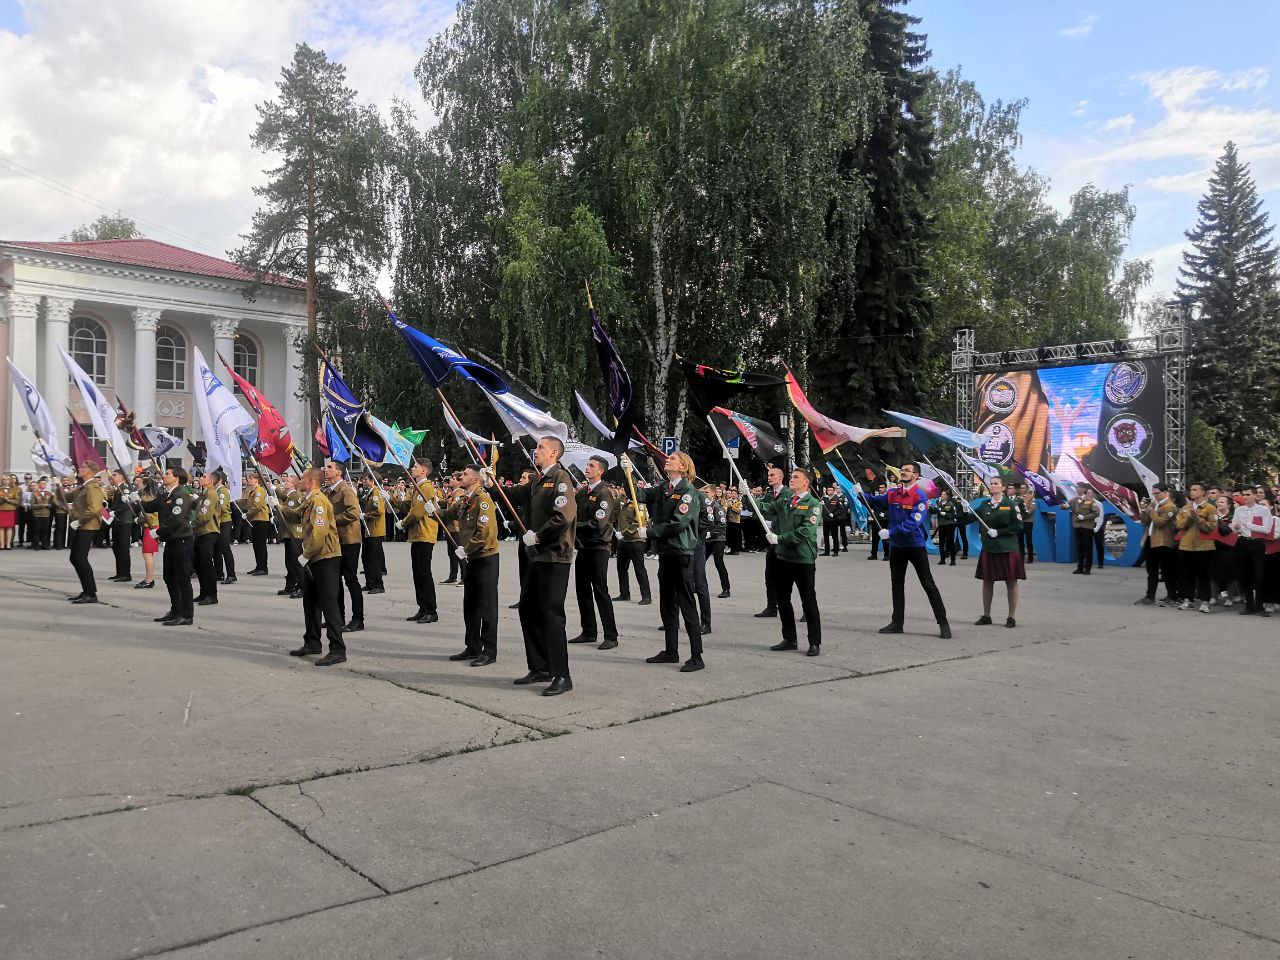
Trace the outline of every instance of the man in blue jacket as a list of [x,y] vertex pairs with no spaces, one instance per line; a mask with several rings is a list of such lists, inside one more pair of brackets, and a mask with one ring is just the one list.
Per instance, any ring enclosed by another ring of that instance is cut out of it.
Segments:
[[905,611],[904,587],[906,567],[912,565],[929,600],[943,640],[952,638],[945,606],[933,578],[926,548],[930,532],[930,523],[927,497],[917,485],[917,469],[915,463],[906,463],[900,468],[898,486],[882,494],[866,498],[872,510],[886,509],[889,523],[879,534],[892,548],[889,555],[893,610],[891,622],[879,630],[881,634],[902,634]]

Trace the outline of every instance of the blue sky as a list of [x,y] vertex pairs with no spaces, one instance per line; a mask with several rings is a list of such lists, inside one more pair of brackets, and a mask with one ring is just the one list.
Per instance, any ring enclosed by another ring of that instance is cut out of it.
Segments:
[[1052,180],[1054,201],[1060,205],[1086,181],[1113,190],[1130,183],[1137,212],[1132,248],[1134,255],[1155,258],[1157,290],[1172,287],[1184,232],[1195,223],[1195,208],[1214,160],[1230,136],[1240,140],[1243,159],[1252,165],[1273,223],[1280,217],[1280,1],[1250,0],[1216,4],[1181,0],[1131,0],[1092,5],[1026,0],[911,0],[908,10],[922,19],[936,70],[960,66],[988,101],[1025,99],[1023,160]]

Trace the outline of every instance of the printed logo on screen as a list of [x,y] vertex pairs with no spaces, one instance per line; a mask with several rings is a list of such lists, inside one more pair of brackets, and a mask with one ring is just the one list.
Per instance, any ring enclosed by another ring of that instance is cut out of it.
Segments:
[[995,423],[987,429],[986,434],[989,439],[978,448],[978,459],[987,463],[1007,464],[1012,458],[1014,453],[1014,438],[1012,432],[1002,423]]
[[1145,365],[1131,361],[1122,361],[1115,364],[1107,375],[1104,386],[1104,390],[1107,400],[1114,405],[1125,405],[1134,401],[1142,392],[1146,386],[1148,377]]
[[1152,434],[1150,427],[1145,421],[1130,414],[1122,414],[1112,418],[1107,426],[1105,436],[1108,449],[1117,460],[1130,456],[1141,459],[1151,448]]
[[1019,394],[1016,385],[1007,377],[1000,377],[987,388],[985,399],[985,405],[989,411],[997,413],[1007,413],[1016,407],[1019,401]]

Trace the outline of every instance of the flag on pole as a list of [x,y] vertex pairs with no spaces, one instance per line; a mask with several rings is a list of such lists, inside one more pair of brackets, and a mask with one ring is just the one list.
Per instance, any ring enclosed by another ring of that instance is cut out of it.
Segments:
[[325,457],[336,462],[345,463],[350,461],[352,456],[347,444],[334,423],[332,417],[325,415],[323,419],[323,439],[320,444]]
[[1155,494],[1154,489],[1155,484],[1160,483],[1160,478],[1137,458],[1131,455],[1127,455],[1125,459],[1130,462],[1146,490],[1149,497],[1154,498]]
[[77,469],[87,465],[98,471],[102,471],[106,469],[103,459],[98,453],[92,442],[79,423],[73,419],[71,425],[71,437],[72,457]]
[[468,358],[419,330],[402,322],[384,301],[384,306],[394,326],[424,374],[433,387],[439,388],[452,372],[456,372],[463,377],[476,383],[488,392],[505,393],[509,389],[504,379],[487,367]]
[[631,380],[619,353],[596,315],[588,286],[587,288],[588,307],[591,323],[591,330],[598,360],[605,382],[605,397],[608,411],[615,425],[610,441],[610,448],[615,457],[630,448],[631,427],[635,419],[636,398]]
[[678,362],[688,381],[689,395],[699,415],[705,418],[713,407],[726,405],[730,399],[744,392],[757,393],[784,384],[783,379],[770,375],[751,373],[741,370],[723,370],[677,357]]
[[46,464],[55,472],[59,472],[59,465],[65,470],[69,461],[60,448],[60,433],[45,400],[36,387],[10,359],[6,357],[11,376],[11,382],[20,399],[32,430],[36,438],[36,443],[33,449],[33,458],[38,465]]
[[567,443],[569,439],[567,425],[509,392],[500,395],[492,393],[481,386],[483,391],[514,440],[522,436],[529,436],[536,440],[548,435],[557,437],[563,443]]
[[1091,471],[1087,466],[1077,459],[1072,457],[1086,480],[1099,494],[1132,519],[1138,520],[1140,516],[1139,502],[1135,493],[1127,487]]
[[137,429],[138,434],[142,440],[146,451],[151,458],[158,460],[171,450],[181,445],[183,441],[160,428],[152,426],[145,426]]
[[323,414],[321,421],[317,422],[313,437],[316,444],[325,458],[330,458],[330,447],[328,442],[327,431],[324,422]]
[[979,460],[960,450],[959,455],[970,468],[981,478],[984,483],[995,478],[1001,478],[1000,472],[992,465]]
[[769,464],[786,455],[786,445],[777,430],[769,423],[717,405],[710,412],[712,422],[720,436],[727,443],[740,435],[764,464]]
[[391,429],[402,436],[416,447],[418,445],[422,443],[428,431],[425,429],[414,429],[406,427],[402,427],[394,420],[391,425]]
[[388,438],[383,436],[374,425],[363,403],[358,400],[343,380],[333,363],[327,357],[323,358],[321,379],[322,398],[344,447],[355,446],[366,461],[376,464],[388,462]]
[[193,350],[198,382],[202,385],[194,399],[202,430],[207,456],[206,467],[222,467],[227,477],[227,485],[233,499],[240,499],[243,495],[243,455],[242,442],[250,443],[257,428],[253,420],[209,366],[199,348]]
[[862,428],[842,423],[818,412],[809,401],[792,372],[788,368],[785,378],[788,395],[792,404],[807,423],[814,438],[825,456],[846,442],[861,443],[873,438],[885,439],[903,437],[907,433],[900,427],[891,427],[874,429]]
[[259,463],[278,474],[286,473],[292,464],[292,441],[289,428],[282,415],[256,387],[234,372],[233,367],[219,353],[219,358],[234,382],[244,395],[250,406],[257,415],[257,436],[252,450]]
[[382,464],[397,464],[408,469],[413,460],[414,444],[407,439],[389,425],[371,414],[366,414],[367,421],[371,429],[382,439],[385,449]]
[[1078,495],[1078,490],[1074,482],[1052,471],[1049,471],[1049,478],[1057,488],[1061,490],[1066,500],[1075,499]]
[[59,343],[58,349],[65,366],[79,389],[96,435],[105,442],[123,468],[133,461],[129,446],[115,422],[115,411],[87,373],[77,364]]
[[868,519],[868,512],[864,503],[861,488],[841,471],[835,464],[828,462],[827,467],[837,485],[845,495],[857,520],[858,529],[865,529]]
[[987,442],[988,438],[981,434],[958,427],[949,425],[928,418],[887,410],[882,411],[893,421],[903,427],[910,442],[923,452],[941,443],[950,443],[962,448],[973,449]]
[[1032,487],[1037,498],[1047,507],[1056,507],[1062,502],[1055,491],[1052,483],[1041,475],[1031,471],[1016,460],[1011,459],[1012,466],[1016,473]]

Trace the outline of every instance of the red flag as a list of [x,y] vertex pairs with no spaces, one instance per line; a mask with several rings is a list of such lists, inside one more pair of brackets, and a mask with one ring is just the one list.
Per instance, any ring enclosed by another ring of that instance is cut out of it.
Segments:
[[315,431],[314,438],[321,452],[326,459],[330,458],[331,454],[326,433],[322,422],[318,422]]
[[1094,489],[1112,504],[1135,520],[1140,520],[1140,508],[1137,496],[1133,491],[1121,484],[1094,473],[1079,460],[1073,457],[1082,474]]
[[101,472],[106,469],[104,461],[79,423],[73,420],[71,425],[72,433],[71,451],[73,460],[78,468],[89,464]]
[[280,413],[253,385],[235,373],[230,364],[219,354],[221,360],[234,381],[258,416],[257,437],[254,454],[260,463],[279,475],[287,472],[292,463],[291,438],[289,429]]
[[808,424],[815,440],[824,454],[828,454],[846,442],[862,443],[871,438],[886,438],[903,437],[907,434],[903,428],[895,427],[874,429],[860,428],[836,421],[820,413],[811,405],[792,372],[788,369],[785,379],[788,394],[792,403]]

